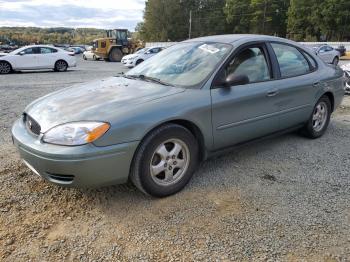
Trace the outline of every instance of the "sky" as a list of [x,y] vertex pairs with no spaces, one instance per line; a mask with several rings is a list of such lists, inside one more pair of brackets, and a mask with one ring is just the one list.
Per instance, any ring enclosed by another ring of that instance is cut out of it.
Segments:
[[108,29],[119,28],[125,28],[134,31],[136,24],[142,20],[145,0],[0,0],[0,26],[23,26],[46,27],[70,27],[74,28],[81,27]]

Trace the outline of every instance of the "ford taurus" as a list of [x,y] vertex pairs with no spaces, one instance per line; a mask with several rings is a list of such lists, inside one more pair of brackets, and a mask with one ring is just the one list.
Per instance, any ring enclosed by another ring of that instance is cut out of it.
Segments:
[[126,73],[102,80],[66,88],[38,99],[26,107],[21,118],[16,121],[12,129],[13,140],[26,164],[38,175],[55,184],[74,187],[90,187],[103,186],[131,181],[143,192],[156,197],[163,197],[176,193],[186,185],[200,162],[217,152],[260,138],[299,129],[309,138],[319,138],[325,133],[332,113],[341,103],[344,93],[344,77],[340,68],[326,64],[309,49],[289,40],[261,35],[224,35],[199,38],[182,42],[163,51]]

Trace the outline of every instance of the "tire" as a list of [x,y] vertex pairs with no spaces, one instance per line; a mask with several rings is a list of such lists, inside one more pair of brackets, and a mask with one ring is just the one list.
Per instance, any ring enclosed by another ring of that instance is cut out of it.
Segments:
[[[326,96],[322,96],[318,101],[315,106],[313,110],[313,112],[304,128],[302,130],[304,134],[305,135],[310,138],[315,139],[321,137],[326,131],[330,121],[330,117],[332,112],[331,103],[328,97]],[[322,110],[323,108],[323,112],[322,114]]]
[[114,48],[110,51],[109,56],[109,61],[112,62],[121,62],[123,55],[122,51],[118,48]]
[[86,60],[87,60],[86,56],[84,55],[83,54],[83,59]]
[[[174,124],[166,124],[151,132],[141,143],[134,157],[130,175],[130,179],[137,188],[146,194],[156,197],[165,197],[176,193],[183,189],[189,181],[198,165],[198,142],[189,130],[182,126]],[[175,150],[174,155],[171,155],[172,150]]]
[[138,65],[142,63],[143,62],[145,61],[141,59],[139,60],[137,60],[135,65],[137,66]]
[[335,57],[332,62],[332,64],[336,66],[336,64],[337,66],[339,62],[339,58],[337,57]]
[[12,72],[12,68],[11,64],[5,61],[1,61],[0,64],[0,74],[8,74]]
[[97,59],[95,55],[93,55],[93,60],[96,61]]
[[62,60],[58,60],[55,64],[55,66],[54,70],[57,72],[63,72],[67,71],[68,67],[68,65],[66,61]]

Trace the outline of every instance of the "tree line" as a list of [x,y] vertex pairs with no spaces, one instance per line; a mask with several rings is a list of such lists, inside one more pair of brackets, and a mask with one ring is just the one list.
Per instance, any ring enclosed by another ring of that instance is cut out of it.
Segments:
[[91,44],[94,39],[100,38],[106,36],[106,32],[105,30],[89,28],[79,28],[75,29],[69,28],[48,28],[26,27],[0,27],[0,42],[3,44],[10,44],[19,45],[19,46],[38,43],[39,44]]
[[350,39],[350,0],[345,0],[147,0],[144,12],[144,21],[138,24],[136,28],[136,35],[144,41],[178,41],[194,37],[209,35],[235,33],[254,33],[280,36],[300,41],[345,41]]

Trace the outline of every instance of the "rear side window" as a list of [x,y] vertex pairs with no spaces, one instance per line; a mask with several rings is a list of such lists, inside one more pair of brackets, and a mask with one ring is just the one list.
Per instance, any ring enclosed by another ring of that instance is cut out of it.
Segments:
[[311,72],[308,62],[301,52],[295,47],[289,45],[272,43],[272,47],[276,55],[279,65],[282,79],[283,78],[291,77],[305,74]]
[[52,48],[45,47],[41,47],[40,49],[40,53],[42,54],[46,54],[53,53],[57,52],[57,50]]

